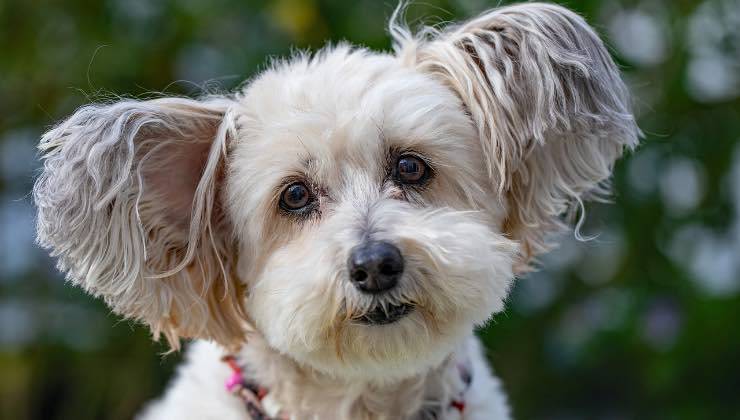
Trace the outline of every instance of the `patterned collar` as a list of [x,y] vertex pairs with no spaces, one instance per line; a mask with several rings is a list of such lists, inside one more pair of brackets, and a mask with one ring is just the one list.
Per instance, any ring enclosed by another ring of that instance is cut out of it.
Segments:
[[[226,390],[241,399],[251,419],[256,420],[291,420],[290,416],[282,411],[280,407],[269,395],[269,390],[252,381],[245,377],[243,370],[234,355],[226,355],[222,359],[230,368],[232,372],[225,384]],[[463,363],[457,363],[457,369],[464,387],[457,397],[450,400],[448,407],[458,411],[462,416],[466,406],[464,396],[472,382],[472,371],[468,365]]]

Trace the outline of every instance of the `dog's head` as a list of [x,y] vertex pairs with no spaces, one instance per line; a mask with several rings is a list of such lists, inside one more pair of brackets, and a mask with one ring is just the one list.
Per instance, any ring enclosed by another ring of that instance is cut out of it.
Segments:
[[528,4],[493,10],[460,26],[413,36],[401,25],[390,25],[396,46],[392,54],[340,46],[275,64],[236,94],[200,99],[166,98],[86,106],[42,137],[44,170],[35,186],[40,244],[51,249],[70,280],[105,300],[117,313],[142,321],[177,347],[178,337],[204,337],[234,347],[246,341],[245,332],[254,328],[273,348],[308,366],[344,377],[403,377],[440,362],[471,329],[501,309],[514,275],[548,247],[546,237],[561,225],[560,217],[572,204],[599,193],[622,149],[636,145],[638,131],[630,111],[628,94],[602,42],[580,17],[556,5]]

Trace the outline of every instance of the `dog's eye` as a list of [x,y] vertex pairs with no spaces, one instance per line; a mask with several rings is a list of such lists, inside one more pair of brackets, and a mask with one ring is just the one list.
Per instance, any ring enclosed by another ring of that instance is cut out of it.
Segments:
[[398,181],[405,184],[420,184],[426,180],[430,171],[424,160],[412,155],[403,155],[398,160],[396,168],[396,176]]
[[281,195],[281,206],[288,210],[298,210],[303,208],[309,203],[311,198],[310,193],[305,184],[298,182],[291,184],[285,189]]

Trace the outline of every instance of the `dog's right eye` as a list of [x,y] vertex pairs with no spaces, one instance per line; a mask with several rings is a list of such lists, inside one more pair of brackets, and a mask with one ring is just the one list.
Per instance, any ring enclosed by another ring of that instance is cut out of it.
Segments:
[[419,185],[424,183],[430,176],[430,169],[424,160],[414,155],[402,155],[398,160],[394,171],[394,175],[398,182],[405,184],[415,184]]
[[281,195],[280,206],[285,209],[291,211],[299,210],[307,206],[311,201],[311,195],[309,190],[306,185],[300,182],[296,182],[287,186]]

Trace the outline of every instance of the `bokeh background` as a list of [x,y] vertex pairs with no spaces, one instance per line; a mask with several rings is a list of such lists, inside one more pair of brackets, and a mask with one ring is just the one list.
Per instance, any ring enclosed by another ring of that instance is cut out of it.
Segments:
[[[518,280],[507,310],[481,332],[494,365],[506,386],[517,419],[740,419],[740,52],[740,0],[571,0],[564,3],[583,14],[606,39],[634,93],[639,122],[647,136],[641,148],[618,164],[614,180],[615,192],[613,205],[589,205],[585,235],[599,235],[585,244],[565,234],[561,248],[543,258],[543,270]],[[144,328],[110,315],[102,303],[65,284],[48,257],[34,246],[34,210],[28,193],[39,165],[34,147],[42,132],[83,104],[115,93],[138,97],[153,91],[191,95],[207,90],[230,90],[265,66],[267,57],[289,55],[297,49],[318,49],[327,41],[348,40],[377,49],[389,49],[385,25],[395,1],[317,1],[157,0],[49,1],[0,0],[0,9],[0,418],[6,419],[128,419],[146,401],[161,393],[181,354],[162,356],[165,346],[152,342]],[[495,0],[425,0],[412,5],[408,15],[412,25],[458,20],[497,5]]]

